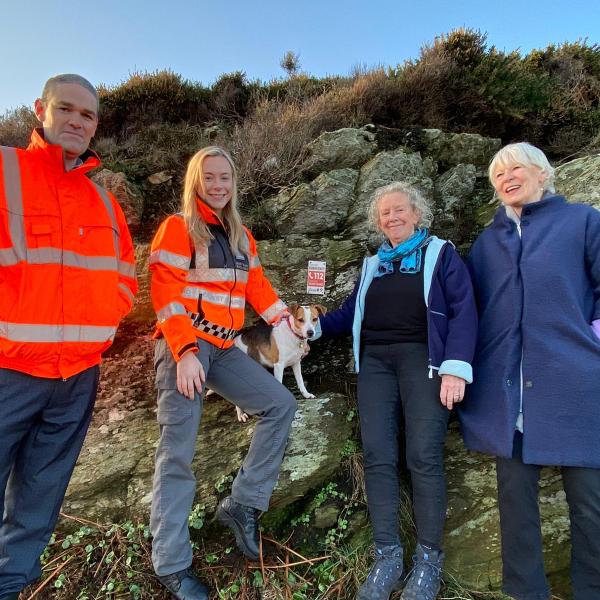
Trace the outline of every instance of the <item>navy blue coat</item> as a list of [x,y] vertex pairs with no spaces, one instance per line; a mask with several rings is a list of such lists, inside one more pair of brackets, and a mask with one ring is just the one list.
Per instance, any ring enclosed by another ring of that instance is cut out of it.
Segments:
[[553,195],[524,207],[521,216],[521,234],[502,206],[496,214],[493,223],[482,233],[473,246],[467,262],[472,276],[479,313],[478,339],[474,362],[474,382],[469,388],[467,398],[459,407],[465,443],[471,449],[503,457],[511,457],[515,427],[522,395],[523,413],[523,461],[530,464],[600,467],[600,341],[591,329],[591,321],[600,318],[600,213],[590,206],[565,203],[564,197]]
[[[424,296],[427,312],[429,359],[424,368],[429,370],[429,377],[435,369],[440,374],[450,374],[462,378],[471,383],[473,376],[471,364],[476,340],[477,318],[472,287],[468,271],[452,244],[435,236],[431,236],[423,265]],[[367,291],[379,266],[379,257],[375,255],[365,259],[361,273],[353,291],[338,309],[320,317],[315,340],[322,335],[330,337],[353,334],[353,349],[356,371],[359,372],[360,334]]]

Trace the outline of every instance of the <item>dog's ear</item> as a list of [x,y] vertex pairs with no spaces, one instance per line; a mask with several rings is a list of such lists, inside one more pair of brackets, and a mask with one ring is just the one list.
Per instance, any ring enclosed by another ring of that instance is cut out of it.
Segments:
[[299,304],[295,302],[288,304],[288,309],[289,313],[294,317],[299,307]]
[[319,304],[315,304],[317,305],[314,305],[319,315],[323,315],[327,313],[327,308],[324,306]]

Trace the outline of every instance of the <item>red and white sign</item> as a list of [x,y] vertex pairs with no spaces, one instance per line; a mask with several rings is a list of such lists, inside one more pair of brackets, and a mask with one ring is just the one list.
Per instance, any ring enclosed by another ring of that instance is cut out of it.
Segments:
[[307,279],[307,294],[313,294],[324,295],[325,291],[325,285],[326,261],[317,261],[309,260],[308,264]]

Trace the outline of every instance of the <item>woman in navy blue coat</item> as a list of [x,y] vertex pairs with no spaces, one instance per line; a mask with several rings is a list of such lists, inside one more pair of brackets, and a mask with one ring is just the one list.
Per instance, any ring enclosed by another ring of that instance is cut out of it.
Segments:
[[526,143],[508,144],[496,154],[489,167],[489,177],[502,203],[491,225],[475,241],[468,260],[477,299],[479,315],[478,340],[474,363],[475,379],[466,402],[459,407],[466,447],[496,456],[502,547],[504,592],[519,600],[545,600],[551,596],[544,572],[538,500],[539,472],[542,465],[560,465],[570,511],[572,546],[572,581],[575,600],[600,600],[600,212],[587,205],[570,204],[553,190],[553,169],[542,151]]
[[[400,455],[404,453],[411,476],[413,502],[418,538],[413,570],[407,578],[401,600],[434,600],[439,590],[443,555],[441,541],[446,513],[446,490],[444,472],[444,443],[450,409],[463,398],[466,383],[473,381],[471,364],[476,338],[476,310],[469,273],[451,243],[430,235],[427,228],[432,220],[431,210],[422,195],[410,185],[396,182],[375,191],[369,214],[371,225],[385,235],[385,241],[374,256],[365,259],[361,273],[353,292],[338,309],[320,317],[319,324],[324,336],[353,334],[355,365],[358,375],[358,400],[368,505],[376,549],[376,562],[357,594],[357,600],[388,600],[392,591],[403,584],[403,553],[398,527],[399,491],[398,465]],[[405,447],[400,447],[400,422],[405,422]]]

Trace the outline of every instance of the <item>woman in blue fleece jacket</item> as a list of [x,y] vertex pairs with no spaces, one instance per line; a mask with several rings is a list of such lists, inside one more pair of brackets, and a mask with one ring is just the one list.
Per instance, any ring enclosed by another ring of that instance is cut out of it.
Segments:
[[526,143],[507,145],[496,154],[489,167],[489,177],[502,203],[492,223],[475,242],[468,259],[479,309],[479,331],[474,369],[477,377],[459,411],[466,445],[471,449],[496,455],[503,564],[503,590],[518,600],[546,600],[550,595],[544,571],[538,497],[540,466],[559,465],[570,510],[572,542],[572,581],[575,600],[596,600],[600,598],[600,212],[590,206],[569,204],[553,190],[553,170],[542,151]]
[[[358,593],[357,600],[385,600],[402,584],[403,555],[398,526],[399,490],[398,466],[400,453],[404,451],[411,477],[418,541],[413,568],[402,594],[402,600],[432,600],[439,590],[443,556],[441,542],[446,510],[446,492],[444,470],[444,443],[450,409],[463,398],[466,383],[472,382],[471,364],[476,338],[476,311],[470,278],[466,267],[450,243],[430,235],[427,228],[432,220],[431,210],[422,195],[412,186],[397,182],[375,191],[369,214],[371,222],[386,238],[376,255],[365,259],[360,277],[353,291],[340,308],[321,317],[319,323],[323,336],[338,336],[352,333],[355,364],[358,375],[358,399],[368,505],[376,547],[376,562]],[[400,422],[405,422],[406,448],[399,448]]]

